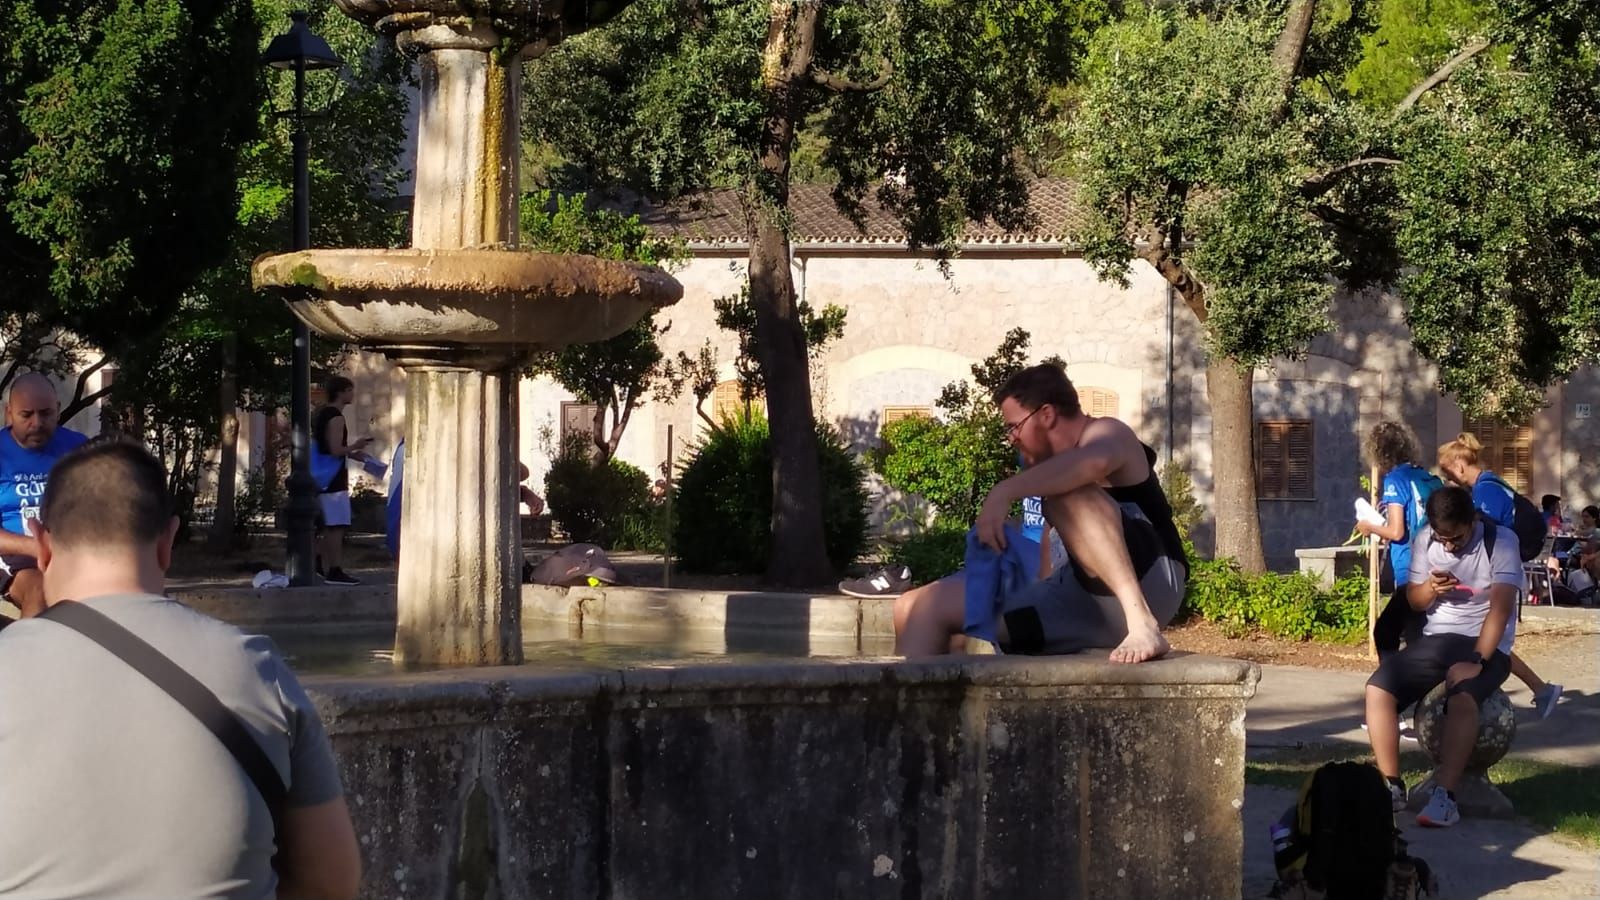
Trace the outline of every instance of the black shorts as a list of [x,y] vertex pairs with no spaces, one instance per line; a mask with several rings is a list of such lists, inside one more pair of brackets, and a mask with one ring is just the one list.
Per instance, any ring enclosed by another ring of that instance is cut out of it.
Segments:
[[[1367,683],[1396,696],[1399,708],[1404,709],[1424,698],[1429,691],[1445,681],[1449,668],[1457,663],[1470,661],[1476,651],[1477,637],[1457,634],[1423,635],[1383,661]],[[1451,687],[1449,694],[1465,693],[1473,697],[1481,707],[1505,681],[1509,674],[1509,656],[1497,650],[1492,656],[1486,659],[1478,676]]]
[[38,568],[37,560],[32,556],[0,554],[0,583],[0,595],[8,593],[16,574],[24,570]]

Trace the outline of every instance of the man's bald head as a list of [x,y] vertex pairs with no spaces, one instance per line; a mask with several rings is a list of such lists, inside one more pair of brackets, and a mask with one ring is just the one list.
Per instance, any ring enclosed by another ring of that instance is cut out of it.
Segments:
[[11,384],[6,404],[7,416],[14,440],[21,446],[35,450],[43,448],[53,437],[59,424],[59,401],[54,384],[45,376],[39,373],[30,372],[18,376]]

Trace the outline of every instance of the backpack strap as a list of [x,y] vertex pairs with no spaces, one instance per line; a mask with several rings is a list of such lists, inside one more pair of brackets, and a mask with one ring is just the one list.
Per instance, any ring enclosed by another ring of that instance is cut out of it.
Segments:
[[265,801],[272,819],[275,837],[281,835],[281,817],[288,791],[277,769],[240,719],[206,686],[148,643],[99,611],[78,602],[65,601],[53,604],[39,616],[74,630],[114,655],[167,694],[204,725],[233,756]]

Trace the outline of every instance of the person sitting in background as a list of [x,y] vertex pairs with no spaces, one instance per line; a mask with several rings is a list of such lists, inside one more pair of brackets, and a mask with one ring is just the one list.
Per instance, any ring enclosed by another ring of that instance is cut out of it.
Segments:
[[[38,543],[31,527],[38,522],[41,500],[52,467],[63,455],[87,442],[87,436],[59,424],[59,400],[53,383],[40,373],[26,373],[13,380],[6,403],[8,424],[0,433],[0,571],[0,594],[14,602],[23,617],[34,616],[44,609],[43,580],[37,564]],[[0,616],[0,627],[10,620]]]
[[1377,767],[1390,783],[1394,811],[1404,809],[1408,795],[1401,777],[1396,720],[1399,709],[1421,700],[1441,682],[1447,685],[1446,712],[1440,762],[1434,774],[1435,786],[1416,822],[1426,827],[1449,827],[1460,820],[1454,793],[1477,739],[1480,709],[1508,677],[1515,630],[1516,593],[1526,587],[1515,532],[1476,515],[1471,495],[1459,486],[1435,490],[1426,503],[1427,524],[1414,541],[1406,598],[1413,609],[1428,614],[1422,635],[1383,661],[1366,686],[1366,701],[1369,735]]
[[1544,517],[1548,534],[1554,535],[1562,533],[1565,529],[1566,525],[1562,515],[1560,495],[1546,494],[1541,497],[1541,510]]
[[1600,539],[1600,506],[1590,505],[1583,508],[1580,514],[1580,521],[1577,536],[1585,540],[1594,539]]

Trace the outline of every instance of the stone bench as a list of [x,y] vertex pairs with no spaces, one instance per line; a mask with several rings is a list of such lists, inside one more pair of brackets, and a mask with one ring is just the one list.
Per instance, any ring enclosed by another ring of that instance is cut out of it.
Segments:
[[654,898],[752,897],[803,900],[817,897],[1238,898],[1242,892],[1244,711],[1260,673],[1251,663],[1181,655],[1137,666],[1112,666],[1098,654],[1057,658],[961,658],[917,663],[891,662],[657,665],[617,671],[558,672],[527,667],[449,671],[361,679],[307,678],[336,750],[365,860],[363,897]]
[[1295,551],[1300,573],[1315,577],[1324,588],[1331,588],[1339,577],[1352,572],[1365,572],[1367,565],[1367,551],[1363,547],[1352,545],[1337,547],[1302,548]]

